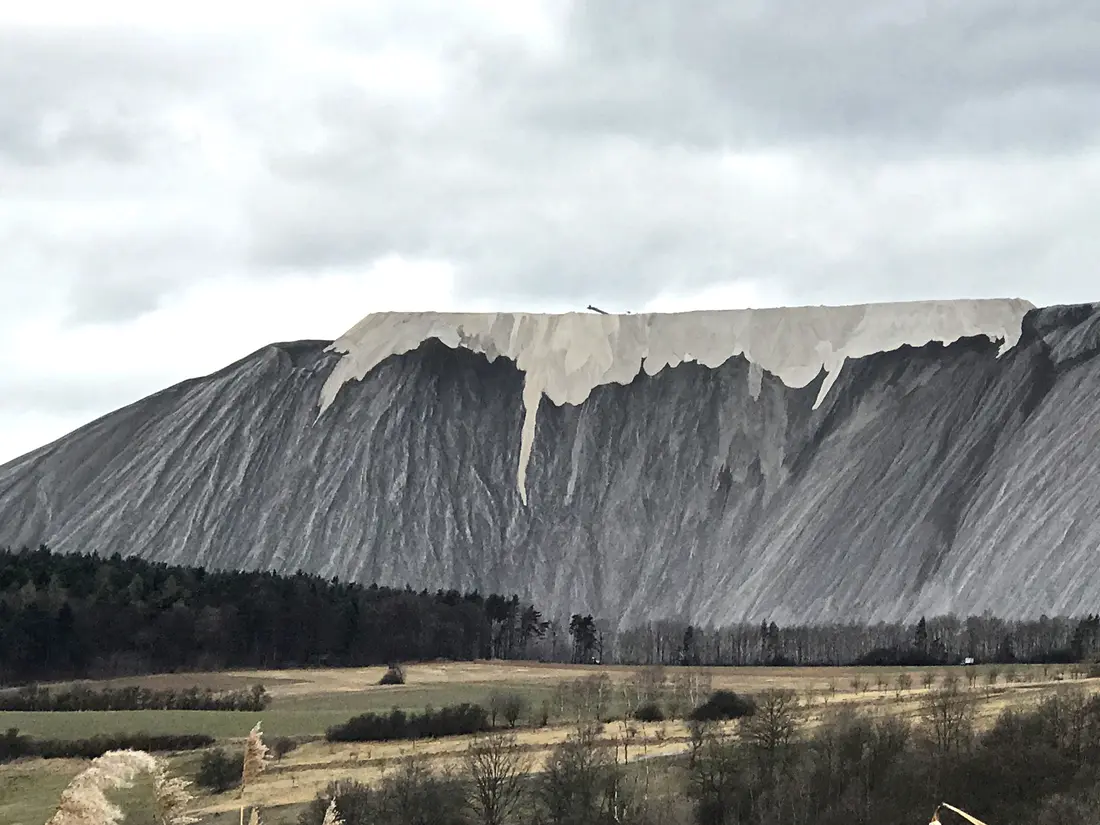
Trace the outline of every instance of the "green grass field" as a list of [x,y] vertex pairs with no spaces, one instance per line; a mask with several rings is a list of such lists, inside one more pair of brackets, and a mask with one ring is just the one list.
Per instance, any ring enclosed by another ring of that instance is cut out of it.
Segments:
[[346,720],[347,715],[339,712],[289,711],[272,710],[262,713],[246,713],[222,711],[95,711],[72,713],[40,712],[0,712],[0,730],[16,728],[23,734],[46,739],[82,739],[100,735],[128,733],[171,734],[204,733],[220,740],[245,737],[256,722],[262,720],[268,736],[299,736],[323,733],[326,726]]
[[29,762],[3,766],[0,784],[0,821],[8,825],[41,825],[55,805],[63,789],[79,769],[81,763],[73,761],[47,763]]
[[[85,766],[82,762],[71,760],[59,760],[47,763],[31,762],[7,766],[0,782],[0,823],[7,825],[42,825],[54,810],[62,792],[72,777]],[[151,784],[147,781],[137,783],[134,787],[110,796],[126,811],[125,825],[157,825],[152,810],[153,794]]]
[[23,734],[46,739],[82,739],[98,735],[143,732],[153,734],[207,734],[219,740],[242,738],[260,720],[267,737],[298,737],[323,736],[328,727],[343,723],[355,715],[367,712],[387,712],[395,707],[408,711],[419,711],[430,705],[435,707],[462,702],[486,703],[493,689],[514,690],[525,695],[533,708],[553,693],[550,687],[482,684],[471,683],[443,684],[433,685],[396,686],[355,692],[279,697],[264,711],[258,713],[226,711],[96,711],[74,712],[0,712],[0,731],[16,728]]

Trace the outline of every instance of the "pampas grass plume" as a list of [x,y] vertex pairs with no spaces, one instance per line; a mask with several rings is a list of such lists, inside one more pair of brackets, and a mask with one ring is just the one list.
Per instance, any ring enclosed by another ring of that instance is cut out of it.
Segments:
[[115,825],[123,820],[124,816],[120,808],[107,799],[105,791],[132,787],[135,775],[142,773],[155,774],[159,766],[157,760],[149,754],[141,751],[124,750],[108,752],[93,760],[90,765],[73,779],[63,792],[57,809],[46,825]]
[[198,822],[198,818],[188,815],[187,810],[193,799],[189,789],[191,783],[181,778],[170,776],[163,761],[158,761],[153,773],[153,779],[158,818],[161,825],[192,825]]
[[263,741],[261,723],[257,723],[250,733],[247,740],[243,768],[241,788],[242,793],[247,786],[253,783],[264,769],[269,754],[269,750]]

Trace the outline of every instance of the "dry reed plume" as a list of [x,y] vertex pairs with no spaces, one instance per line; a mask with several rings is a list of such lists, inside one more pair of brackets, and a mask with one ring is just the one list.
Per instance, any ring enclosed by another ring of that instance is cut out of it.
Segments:
[[323,820],[322,825],[345,825],[344,821],[339,815],[336,806],[336,801],[334,797],[330,801],[325,813]]
[[163,760],[157,760],[153,773],[153,781],[158,820],[163,825],[192,825],[199,820],[188,814],[187,810],[193,799],[190,789],[191,783],[178,777],[171,776]]
[[269,748],[264,744],[262,736],[261,723],[257,722],[247,738],[243,767],[241,787],[242,796],[246,787],[254,783],[264,769],[269,755]]
[[123,810],[106,798],[105,792],[132,787],[135,777],[140,774],[148,774],[153,780],[158,822],[162,825],[189,825],[198,821],[185,813],[192,798],[187,789],[189,783],[170,776],[162,762],[146,752],[130,750],[108,752],[93,760],[89,767],[76,776],[62,793],[58,808],[46,825],[116,825],[124,819]]
[[[240,787],[239,796],[243,798],[245,791],[249,785],[253,784],[263,771],[270,752],[263,740],[261,726],[261,722],[257,722],[247,738],[243,763],[242,778]],[[252,808],[249,820],[249,825],[261,825],[258,808]],[[244,825],[244,813],[245,809],[243,802],[240,811],[240,823]]]
[[987,825],[975,817],[960,809],[947,803],[940,803],[933,815],[929,825],[937,825],[940,823],[939,814],[940,807],[946,808],[961,816],[974,825]]

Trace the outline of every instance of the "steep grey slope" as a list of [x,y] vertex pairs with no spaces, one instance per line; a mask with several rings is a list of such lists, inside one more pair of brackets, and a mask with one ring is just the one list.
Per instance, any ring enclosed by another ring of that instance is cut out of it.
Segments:
[[1100,491],[1092,455],[1100,437],[1100,305],[1028,311],[1010,350],[975,329],[959,340],[849,357],[837,371],[794,388],[742,353],[711,366],[688,361],[620,383],[593,382],[577,405],[542,398],[525,468],[525,505],[517,479],[531,373],[499,351],[484,355],[433,340],[411,345],[332,389],[330,378],[349,363],[325,341],[272,345],[212,376],[187,382],[118,411],[0,469],[0,545],[45,542],[60,550],[134,553],[164,561],[311,571],[371,581],[518,591],[555,611],[587,610],[628,624],[643,618],[678,614],[699,622],[749,620],[909,619],[922,613],[992,611],[1006,617],[1095,610],[1100,606],[1100,579],[1092,574],[1100,532]]

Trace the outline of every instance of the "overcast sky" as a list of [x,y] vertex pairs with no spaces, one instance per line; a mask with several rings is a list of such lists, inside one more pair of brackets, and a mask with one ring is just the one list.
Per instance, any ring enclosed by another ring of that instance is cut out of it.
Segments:
[[603,309],[634,311],[977,297],[1025,297],[1038,304],[1100,300],[1100,17],[1092,0],[929,0],[889,4],[855,0],[381,0],[345,4],[38,0],[0,5],[0,463],[184,377],[208,373],[271,341],[336,337],[366,313],[386,309]]

